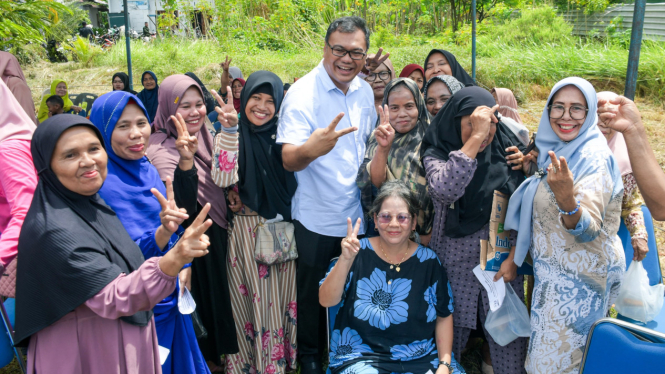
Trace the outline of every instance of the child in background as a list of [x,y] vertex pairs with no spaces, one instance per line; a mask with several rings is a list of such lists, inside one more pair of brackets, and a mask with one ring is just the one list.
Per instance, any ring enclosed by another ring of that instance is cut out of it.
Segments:
[[51,95],[46,101],[46,102],[48,109],[48,116],[49,118],[53,116],[58,114],[62,114],[64,111],[64,102],[62,98],[60,96],[56,95]]

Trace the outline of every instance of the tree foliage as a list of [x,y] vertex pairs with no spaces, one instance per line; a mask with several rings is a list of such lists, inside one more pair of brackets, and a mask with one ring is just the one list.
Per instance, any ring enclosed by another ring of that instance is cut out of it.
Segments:
[[0,11],[2,15],[0,18],[0,49],[7,49],[13,46],[37,42],[44,42],[44,35],[50,35],[52,28],[59,21],[61,14],[71,14],[70,9],[65,5],[52,0],[26,0],[21,2],[8,0],[0,0]]

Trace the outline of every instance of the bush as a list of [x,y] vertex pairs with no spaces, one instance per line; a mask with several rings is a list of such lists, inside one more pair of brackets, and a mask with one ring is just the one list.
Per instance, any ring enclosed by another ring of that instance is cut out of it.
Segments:
[[487,35],[481,37],[483,43],[487,44],[498,43],[509,45],[518,45],[531,44],[535,45],[550,44],[555,44],[559,45],[571,43],[572,26],[567,23],[552,7],[544,6],[533,9],[526,9],[522,11],[520,17],[509,21],[501,25],[494,26]]

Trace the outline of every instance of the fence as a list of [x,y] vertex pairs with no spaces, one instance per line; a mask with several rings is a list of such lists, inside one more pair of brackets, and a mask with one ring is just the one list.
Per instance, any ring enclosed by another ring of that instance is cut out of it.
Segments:
[[[632,26],[634,4],[626,4],[608,8],[606,11],[592,14],[589,15],[580,10],[564,12],[563,16],[566,21],[573,25],[573,33],[577,35],[587,35],[593,32],[604,34],[606,28],[615,17],[622,17],[622,22],[617,31],[629,30]],[[646,4],[643,34],[643,39],[658,40],[665,40],[665,3]]]

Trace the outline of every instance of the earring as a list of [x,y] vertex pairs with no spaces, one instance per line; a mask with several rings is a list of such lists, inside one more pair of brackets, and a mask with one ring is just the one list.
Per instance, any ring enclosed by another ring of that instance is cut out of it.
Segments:
[[376,227],[373,229],[377,232],[378,232],[378,228]]

